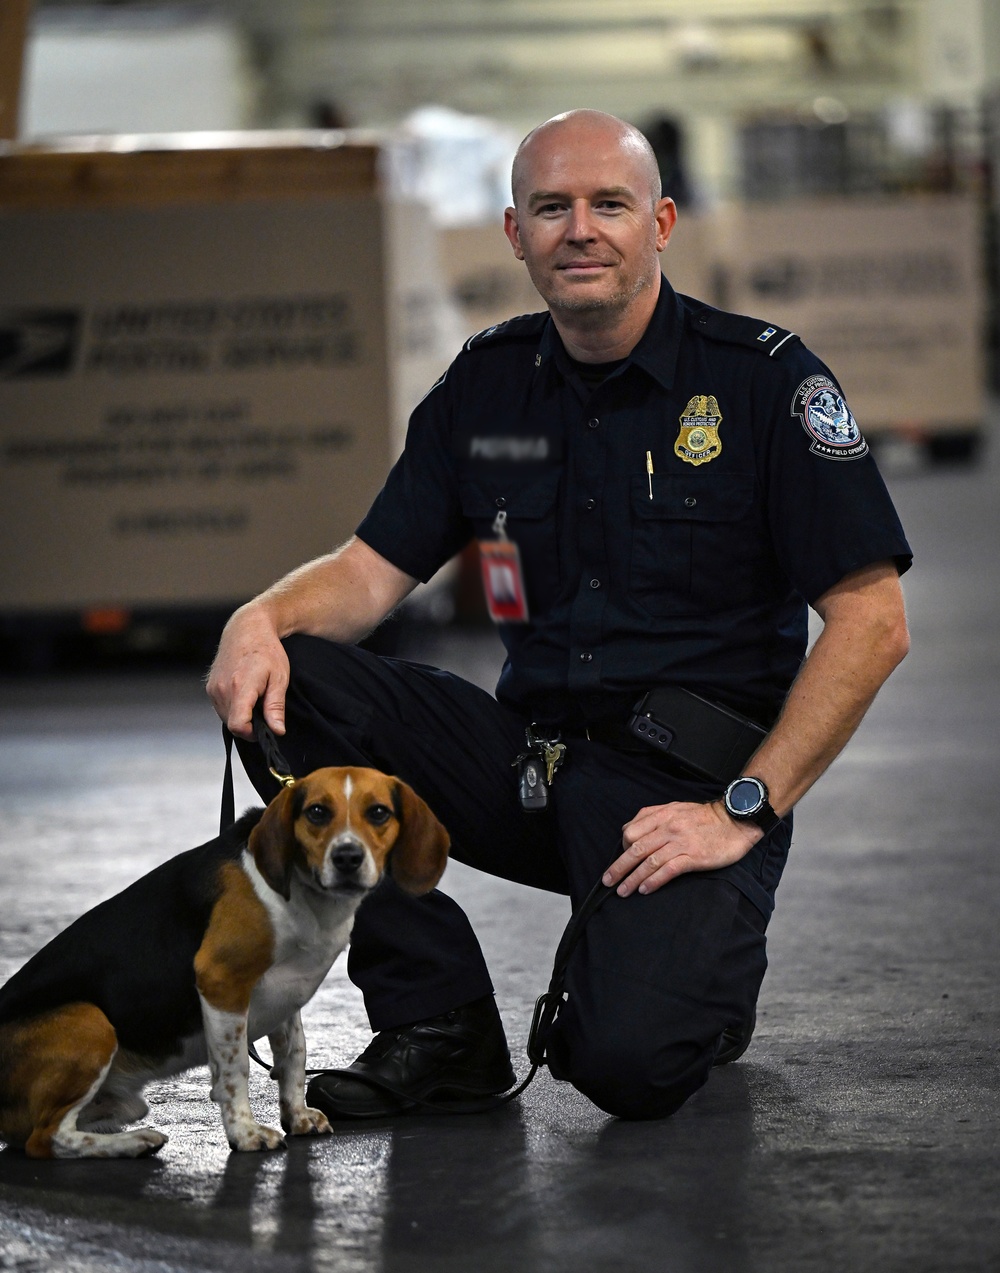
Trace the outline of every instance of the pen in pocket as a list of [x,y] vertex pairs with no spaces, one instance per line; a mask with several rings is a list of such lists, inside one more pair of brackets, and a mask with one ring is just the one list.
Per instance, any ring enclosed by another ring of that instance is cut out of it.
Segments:
[[652,481],[652,477],[654,472],[653,463],[651,452],[647,450],[646,455],[646,469],[648,477],[649,489],[649,499],[653,500]]

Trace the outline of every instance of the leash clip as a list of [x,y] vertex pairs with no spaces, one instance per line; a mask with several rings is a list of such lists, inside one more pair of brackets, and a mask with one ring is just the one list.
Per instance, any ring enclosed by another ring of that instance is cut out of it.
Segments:
[[536,1067],[546,1063],[546,1038],[560,1008],[565,1002],[564,992],[549,990],[538,997],[536,1001],[526,1046],[526,1051],[529,1061]]
[[285,787],[289,787],[294,784],[296,780],[291,774],[279,772],[275,767],[269,765],[269,771],[274,778]]

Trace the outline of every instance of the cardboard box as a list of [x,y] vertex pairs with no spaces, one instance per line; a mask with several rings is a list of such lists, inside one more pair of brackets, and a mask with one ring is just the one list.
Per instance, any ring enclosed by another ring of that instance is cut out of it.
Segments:
[[448,228],[439,231],[442,274],[450,296],[461,317],[463,339],[516,315],[542,311],[547,307],[531,282],[524,264],[515,257],[500,223],[495,225]]
[[981,217],[976,199],[965,196],[915,196],[904,198],[815,200],[728,208],[718,219],[718,249],[725,286],[719,303],[729,310],[751,314],[794,331],[833,369],[863,430],[870,435],[893,430],[932,435],[980,430],[985,418],[984,298]]
[[12,148],[0,155],[0,257],[4,262],[0,327],[0,610],[38,612],[113,605],[132,607],[226,605],[251,596],[300,562],[329,550],[351,533],[382,483],[393,451],[385,254],[385,207],[376,187],[376,148],[328,134],[83,140],[55,149]]

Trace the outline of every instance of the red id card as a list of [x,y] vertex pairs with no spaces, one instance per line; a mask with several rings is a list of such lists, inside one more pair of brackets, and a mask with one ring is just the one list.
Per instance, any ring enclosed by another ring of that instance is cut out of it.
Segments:
[[517,545],[509,539],[502,538],[495,540],[479,541],[483,585],[488,611],[494,622],[515,623],[528,621],[528,612],[520,556]]

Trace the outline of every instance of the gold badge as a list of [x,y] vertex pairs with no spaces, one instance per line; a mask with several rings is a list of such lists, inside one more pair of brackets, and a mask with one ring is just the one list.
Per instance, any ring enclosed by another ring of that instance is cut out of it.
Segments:
[[675,453],[683,460],[694,465],[698,465],[711,461],[721,453],[721,440],[717,431],[722,419],[716,398],[710,395],[695,395],[690,400],[680,419],[681,428],[674,446]]

